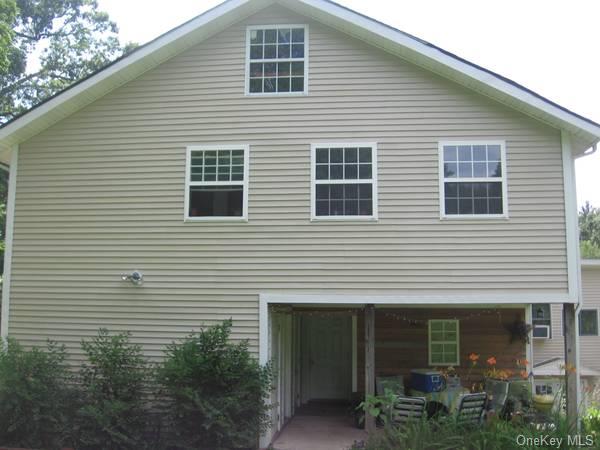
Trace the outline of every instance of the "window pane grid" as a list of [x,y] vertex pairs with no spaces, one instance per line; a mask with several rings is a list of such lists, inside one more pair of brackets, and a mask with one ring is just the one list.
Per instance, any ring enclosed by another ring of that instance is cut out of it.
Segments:
[[315,214],[320,217],[335,216],[362,217],[373,217],[373,149],[369,147],[341,147],[319,147],[315,149]]
[[305,29],[301,27],[275,27],[277,28],[256,29],[250,30],[249,51],[250,64],[249,71],[249,93],[258,93],[304,92],[305,58]]
[[431,320],[430,323],[430,364],[457,364],[459,351],[458,348],[458,329],[456,321]]
[[503,182],[502,149],[501,144],[475,144],[471,145],[443,145],[444,195],[444,211],[446,215],[493,216],[504,214],[503,195]]
[[227,183],[238,183],[244,181],[244,150],[195,150],[191,152],[190,179],[190,185],[209,182],[214,184]]

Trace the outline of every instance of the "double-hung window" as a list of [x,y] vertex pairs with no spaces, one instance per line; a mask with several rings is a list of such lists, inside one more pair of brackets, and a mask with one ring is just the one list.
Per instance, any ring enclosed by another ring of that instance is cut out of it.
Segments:
[[312,220],[329,219],[377,219],[377,146],[373,143],[357,143],[355,144],[313,144],[311,150],[311,163],[312,181],[311,190],[312,204]]
[[446,218],[503,218],[508,217],[507,208],[507,198],[505,148],[504,142],[441,142],[440,147],[440,167],[441,217]]
[[306,94],[308,90],[308,27],[304,25],[271,25],[267,26],[253,26],[248,28],[247,35],[247,60],[246,93],[250,95],[271,94]]
[[233,146],[192,146],[187,148],[186,173],[185,211],[185,220],[247,220],[248,196],[248,168],[249,146],[231,145]]
[[459,365],[459,320],[429,320],[429,365],[450,365],[455,366]]

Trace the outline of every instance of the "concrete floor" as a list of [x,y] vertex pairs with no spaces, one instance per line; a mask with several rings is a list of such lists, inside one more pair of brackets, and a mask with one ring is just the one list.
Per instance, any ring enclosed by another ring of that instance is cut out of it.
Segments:
[[296,415],[292,419],[282,431],[271,447],[275,450],[347,450],[353,445],[355,441],[364,441],[366,438],[366,432],[353,426],[352,422],[352,418],[346,415],[331,415],[327,416],[305,415]]

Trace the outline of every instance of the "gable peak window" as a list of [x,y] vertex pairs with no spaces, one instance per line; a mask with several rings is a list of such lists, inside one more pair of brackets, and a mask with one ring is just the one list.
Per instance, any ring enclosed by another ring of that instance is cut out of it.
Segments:
[[231,145],[233,146],[193,146],[187,148],[186,175],[186,189],[185,220],[247,220],[248,178],[248,160],[249,150],[248,146]]
[[247,58],[246,93],[250,95],[274,95],[307,94],[308,56],[308,25],[267,25],[249,27],[247,33]]
[[312,195],[312,220],[339,219],[377,219],[377,144],[357,143],[355,144],[314,144],[311,149],[312,181],[311,191]]
[[491,142],[440,142],[440,166],[441,216],[445,218],[507,218],[507,196],[505,150],[504,142]]

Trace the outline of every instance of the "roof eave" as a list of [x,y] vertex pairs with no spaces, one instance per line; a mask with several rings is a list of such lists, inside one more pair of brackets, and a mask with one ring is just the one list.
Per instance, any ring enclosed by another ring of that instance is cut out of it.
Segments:
[[[569,132],[574,138],[573,156],[578,157],[594,144],[600,141],[600,125],[574,113],[503,77],[451,54],[433,45],[355,12],[328,0],[276,0],[280,4],[389,52],[410,62],[482,94],[558,129]],[[160,37],[129,55],[70,88],[0,129],[0,161],[7,162],[12,146],[28,139],[94,101],[185,50],[236,22],[260,10],[275,0],[228,0],[220,5]]]
[[164,34],[139,48],[129,55],[119,60],[28,111],[22,116],[0,128],[0,162],[8,163],[13,146],[26,140],[107,94],[187,49],[238,21],[253,14],[272,2],[272,0],[228,0],[203,14]]
[[555,128],[566,131],[587,144],[574,149],[574,154],[578,155],[583,153],[594,144],[600,142],[600,125],[565,108],[516,83],[419,39],[339,5],[329,0],[276,0],[280,3],[302,14],[306,15],[406,60],[508,106]]

